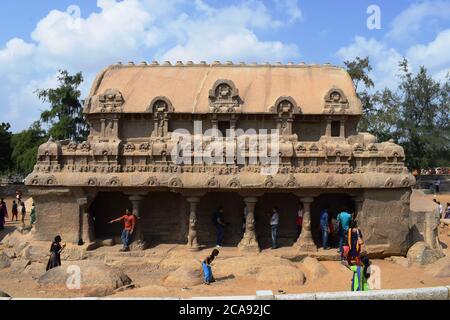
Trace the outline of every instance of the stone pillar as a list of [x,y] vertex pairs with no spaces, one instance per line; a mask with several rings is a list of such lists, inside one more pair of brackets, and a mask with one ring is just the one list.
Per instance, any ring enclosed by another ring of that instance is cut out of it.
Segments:
[[340,122],[340,138],[345,138],[345,119],[341,119]]
[[197,206],[200,201],[200,197],[187,197],[186,199],[189,204],[189,224],[187,244],[189,250],[193,251],[197,251],[201,248],[200,247],[198,243],[197,232]]
[[79,238],[79,244],[90,243],[94,242],[95,240],[94,227],[92,218],[88,212],[89,200],[88,198],[78,198],[77,200],[80,210],[80,215]]
[[311,204],[315,199],[311,197],[303,197],[299,199],[303,204],[303,220],[302,231],[300,236],[295,245],[299,248],[300,251],[309,252],[313,251],[317,251],[317,248],[313,240],[311,230]]
[[132,236],[132,240],[131,249],[134,250],[143,250],[146,248],[147,244],[144,238],[143,232],[142,231],[140,211],[140,205],[142,201],[143,197],[144,196],[138,195],[132,195],[128,197],[132,204],[132,212],[136,217],[136,225]]
[[327,120],[326,118],[326,125],[325,136],[330,137],[331,137],[331,126],[332,120],[328,118]]
[[238,245],[238,248],[243,251],[259,252],[260,250],[256,235],[255,226],[254,210],[258,199],[257,197],[244,197],[244,201],[246,204],[247,210],[246,225],[245,232],[242,239]]

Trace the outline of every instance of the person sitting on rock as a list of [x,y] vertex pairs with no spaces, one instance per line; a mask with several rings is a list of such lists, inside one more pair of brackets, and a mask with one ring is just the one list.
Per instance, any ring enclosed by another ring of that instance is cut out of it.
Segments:
[[219,253],[220,252],[216,249],[214,249],[211,254],[211,255],[206,258],[202,263],[202,267],[204,276],[204,284],[208,285],[212,282],[215,282],[215,280],[212,273],[211,264],[215,258]]
[[120,221],[124,220],[124,228],[122,232],[121,237],[123,244],[123,248],[119,251],[129,251],[130,249],[129,247],[131,242],[131,238],[135,228],[136,222],[136,218],[129,209],[126,209],[125,215],[122,216],[116,219],[109,221],[110,224]]
[[65,248],[66,244],[62,245],[60,244],[62,240],[60,236],[58,235],[57,235],[51,245],[50,250],[51,254],[47,265],[46,270],[47,271],[53,268],[57,267],[61,265],[61,260],[60,255],[63,249]]

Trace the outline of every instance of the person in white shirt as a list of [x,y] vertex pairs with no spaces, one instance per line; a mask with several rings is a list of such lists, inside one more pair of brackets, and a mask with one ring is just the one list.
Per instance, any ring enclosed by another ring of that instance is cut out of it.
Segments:
[[434,183],[435,188],[435,192],[438,193],[440,192],[440,180],[438,179],[436,179]]
[[270,221],[271,231],[272,245],[272,249],[276,249],[277,247],[277,237],[278,231],[279,217],[278,208],[276,207],[275,206],[272,212]]

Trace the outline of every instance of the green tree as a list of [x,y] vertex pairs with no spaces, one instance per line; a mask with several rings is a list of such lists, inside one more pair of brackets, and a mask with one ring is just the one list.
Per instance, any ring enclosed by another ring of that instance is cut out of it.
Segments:
[[399,64],[399,84],[397,88],[388,88],[372,93],[368,91],[375,85],[368,74],[372,69],[368,58],[362,59],[358,57],[353,61],[345,61],[344,63],[352,79],[363,107],[363,115],[359,125],[359,130],[368,132],[374,135],[381,141],[392,139],[404,147],[406,155],[406,164],[411,168],[418,168],[450,165],[450,123],[449,119],[450,85],[449,76],[441,83],[433,79],[428,73],[425,67],[421,67],[416,75],[409,70],[408,60],[404,59]]
[[4,172],[9,170],[11,163],[11,138],[12,134],[10,131],[10,124],[8,123],[1,123],[0,126],[0,172]]
[[50,109],[41,113],[41,121],[48,126],[48,135],[53,137],[56,140],[62,140],[69,139],[78,142],[85,140],[88,134],[88,127],[84,117],[82,103],[80,100],[80,92],[79,87],[83,80],[82,72],[71,75],[65,70],[60,70],[58,78],[59,85],[57,88],[41,89],[36,91],[39,98],[44,102],[50,104]]
[[400,69],[400,77],[401,81],[397,89],[383,104],[395,104],[398,109],[398,120],[396,126],[396,136],[398,141],[405,149],[407,156],[407,163],[410,168],[419,168],[436,166],[440,164],[446,166],[450,165],[450,110],[449,97],[450,79],[448,75],[445,80],[441,83],[433,79],[428,73],[426,68],[421,66],[417,74],[413,74],[409,69],[408,61],[405,59],[399,63]]
[[13,165],[12,169],[22,174],[28,174],[32,171],[37,159],[37,153],[39,145],[45,142],[47,138],[45,131],[41,127],[39,121],[35,121],[29,128],[18,133],[12,135],[11,142],[12,148],[13,150],[11,156],[12,161]]

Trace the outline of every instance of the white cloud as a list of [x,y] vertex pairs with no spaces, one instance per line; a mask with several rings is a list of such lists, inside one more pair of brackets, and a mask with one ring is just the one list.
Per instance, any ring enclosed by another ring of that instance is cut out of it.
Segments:
[[436,1],[424,1],[419,3],[415,3],[399,14],[392,22],[391,29],[388,34],[388,37],[394,40],[411,40],[415,38],[413,37],[426,28],[424,27],[430,27],[435,26],[438,21],[450,19],[450,1],[438,0]]
[[448,53],[450,50],[450,29],[446,29],[437,34],[436,38],[428,43],[415,45],[408,48],[402,53],[384,43],[374,39],[369,39],[362,37],[355,37],[354,42],[347,46],[340,49],[337,53],[338,57],[347,60],[351,60],[358,56],[363,57],[369,56],[373,70],[371,75],[378,89],[389,87],[393,88],[398,82],[398,62],[404,57],[408,59],[412,72],[418,71],[420,66],[425,66],[433,77],[437,80],[443,80],[450,69],[450,57]]
[[450,28],[439,33],[433,41],[425,45],[421,44],[413,46],[407,50],[407,56],[413,61],[417,64],[425,65],[431,69],[439,68],[442,66],[450,66]]
[[[45,88],[55,83],[55,76],[58,69],[66,69],[72,72],[83,71],[85,78],[82,93],[86,94],[95,74],[107,65],[122,60],[150,60],[154,57],[172,60],[245,60],[282,60],[298,57],[298,50],[295,45],[278,41],[262,39],[258,36],[259,32],[285,27],[289,22],[277,20],[267,8],[262,1],[250,0],[234,5],[226,4],[218,6],[212,6],[201,0],[173,0],[169,1],[147,0],[97,0],[99,12],[78,16],[69,11],[52,10],[42,18],[31,33],[31,42],[16,38],[12,39],[0,48],[0,100],[1,121],[9,121],[15,131],[25,128],[38,117],[43,105],[38,102],[33,92],[39,88]],[[296,0],[273,0],[290,9],[288,13],[290,21],[301,18],[301,13]]]
[[356,57],[364,58],[364,57],[369,56],[373,71],[371,75],[374,82],[377,88],[393,87],[397,81],[398,62],[402,59],[402,55],[393,48],[389,48],[384,44],[374,39],[367,39],[364,37],[357,36],[349,46],[341,48],[337,53],[338,57],[344,60],[352,60]]

